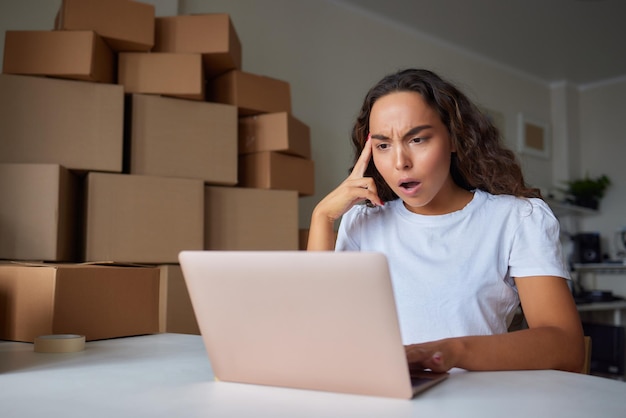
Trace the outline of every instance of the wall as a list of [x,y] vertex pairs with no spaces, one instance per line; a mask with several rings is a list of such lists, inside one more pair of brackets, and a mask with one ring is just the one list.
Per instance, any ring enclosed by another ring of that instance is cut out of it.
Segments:
[[[587,231],[599,231],[606,238],[613,238],[613,232],[619,227],[626,227],[626,131],[624,127],[624,119],[626,115],[626,78],[580,89],[580,108],[581,120],[580,124],[581,146],[581,159],[580,176],[588,174],[593,177],[604,174],[611,178],[612,183],[601,203],[599,215],[583,219],[581,225]],[[606,248],[613,251],[609,242],[605,241]]]
[[[593,177],[604,174],[611,178],[612,184],[601,203],[599,214],[581,219],[579,228],[583,231],[600,232],[602,239],[601,245],[603,251],[614,257],[616,250],[614,236],[616,229],[626,227],[626,132],[623,125],[626,117],[626,77],[596,85],[582,87],[579,92],[580,108],[581,163],[580,176],[588,174]],[[611,289],[617,294],[626,296],[626,275],[599,275],[596,286],[602,289]]]

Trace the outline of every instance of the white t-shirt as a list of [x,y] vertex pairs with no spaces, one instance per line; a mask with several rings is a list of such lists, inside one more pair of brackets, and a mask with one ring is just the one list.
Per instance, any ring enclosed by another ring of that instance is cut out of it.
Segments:
[[540,199],[517,198],[509,195],[493,195],[476,189],[473,199],[461,210],[446,215],[426,216],[410,212],[399,198],[380,207],[355,206],[342,216],[336,247],[336,251],[374,251],[384,253],[388,258],[404,345],[432,341],[448,337],[505,333],[520,302],[513,277],[545,275],[569,278],[568,270],[562,256],[559,238],[559,223],[547,205]]

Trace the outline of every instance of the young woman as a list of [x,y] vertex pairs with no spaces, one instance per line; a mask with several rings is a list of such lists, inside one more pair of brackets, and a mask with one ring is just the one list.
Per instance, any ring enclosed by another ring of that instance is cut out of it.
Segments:
[[[442,372],[457,367],[472,370],[552,369],[580,371],[584,360],[584,347],[581,323],[567,281],[570,276],[561,255],[558,222],[536,189],[527,187],[515,155],[502,146],[497,129],[457,88],[430,71],[409,69],[386,76],[368,92],[352,132],[352,141],[355,148],[355,164],[349,177],[319,203],[313,211],[307,250],[368,251],[384,252],[388,257],[402,334],[408,359],[412,366]],[[529,328],[516,332],[506,332],[520,302]],[[333,224],[342,218],[335,246]]]

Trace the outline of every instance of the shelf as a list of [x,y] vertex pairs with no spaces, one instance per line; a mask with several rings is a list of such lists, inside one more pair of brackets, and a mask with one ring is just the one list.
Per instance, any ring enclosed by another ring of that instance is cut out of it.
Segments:
[[596,210],[576,205],[566,202],[558,201],[550,198],[546,198],[545,201],[550,207],[557,218],[563,216],[582,216],[597,215],[599,212]]
[[621,274],[626,273],[626,262],[622,263],[595,263],[575,264],[573,269],[577,272],[583,273],[588,272],[604,274]]
[[618,310],[626,310],[626,301],[622,300],[616,300],[618,301],[594,302],[580,304],[577,304],[577,309],[579,312],[590,311],[595,311]]

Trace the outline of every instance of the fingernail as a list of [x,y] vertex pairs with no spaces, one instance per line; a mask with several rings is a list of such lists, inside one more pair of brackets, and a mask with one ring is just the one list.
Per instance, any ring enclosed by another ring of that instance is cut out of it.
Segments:
[[367,141],[369,141],[371,137],[371,133],[368,133],[366,140]]

